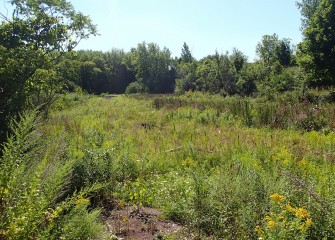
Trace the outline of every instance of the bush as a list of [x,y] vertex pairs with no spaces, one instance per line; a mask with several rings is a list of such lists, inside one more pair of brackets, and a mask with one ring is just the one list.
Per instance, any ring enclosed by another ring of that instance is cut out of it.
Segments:
[[4,149],[0,161],[0,239],[60,239],[61,236],[65,236],[69,239],[90,239],[98,236],[102,229],[101,225],[96,221],[100,211],[87,212],[87,205],[73,207],[71,196],[59,198],[66,190],[68,177],[72,167],[73,162],[69,161],[60,163],[56,156],[62,155],[58,151],[57,144],[50,143],[46,137],[41,136],[40,132],[35,129],[38,124],[36,111],[30,111],[21,116],[20,122],[13,124],[13,134],[4,145]]
[[100,210],[94,210],[90,212],[87,211],[88,203],[83,199],[79,199],[76,206],[67,214],[62,218],[62,228],[61,232],[58,237],[57,235],[52,237],[55,239],[97,239],[101,238],[102,233],[103,229],[103,225],[97,222],[100,214]]
[[126,94],[140,93],[144,93],[148,92],[147,88],[141,83],[137,81],[135,82],[133,82],[128,85],[125,91]]

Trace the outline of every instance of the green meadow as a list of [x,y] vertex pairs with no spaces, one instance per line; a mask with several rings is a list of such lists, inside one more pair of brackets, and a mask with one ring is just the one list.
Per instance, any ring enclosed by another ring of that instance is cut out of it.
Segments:
[[198,93],[189,93],[180,96],[168,95],[137,95],[95,96],[80,94],[68,94],[59,97],[48,114],[41,116],[35,111],[23,113],[21,122],[12,124],[15,133],[5,145],[0,170],[0,197],[1,224],[0,239],[114,239],[105,233],[102,218],[106,210],[114,211],[116,201],[141,208],[147,206],[159,209],[163,214],[162,218],[172,220],[183,226],[183,231],[173,234],[159,235],[159,239],[333,239],[335,235],[335,196],[334,192],[335,182],[335,135],[333,131],[334,106],[330,104],[316,106],[308,103],[278,99],[272,102],[260,99],[224,98],[220,96]]

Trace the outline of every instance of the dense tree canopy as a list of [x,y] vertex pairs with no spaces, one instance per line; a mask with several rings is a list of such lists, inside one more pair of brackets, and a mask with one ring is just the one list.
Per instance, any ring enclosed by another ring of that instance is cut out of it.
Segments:
[[272,34],[274,35],[265,35],[262,37],[262,41],[257,44],[256,51],[257,54],[266,66],[270,66],[277,62],[284,66],[289,66],[291,62],[292,48],[289,39],[284,39],[280,40],[277,34]]
[[256,89],[255,80],[249,77],[247,73],[249,69],[249,64],[246,57],[242,52],[235,48],[234,47],[232,54],[227,53],[225,54],[220,54],[217,52],[204,58],[199,61],[186,62],[182,61],[177,67],[178,73],[178,78],[176,81],[176,86],[175,93],[182,93],[190,90],[197,91],[205,91],[215,93],[220,93],[224,95],[236,95],[234,94],[248,95],[252,94]]
[[9,16],[2,12],[0,16],[2,21],[0,27],[0,54],[1,58],[0,73],[0,129],[1,135],[4,135],[9,118],[14,116],[26,106],[31,104],[44,105],[48,103],[52,97],[59,82],[58,77],[53,68],[53,63],[60,55],[73,49],[81,39],[85,39],[92,34],[96,34],[96,28],[91,22],[89,18],[75,11],[70,3],[63,0],[13,0],[9,2],[14,6],[13,13]]
[[298,2],[296,2],[296,3],[301,12],[302,18],[302,29],[306,28],[308,25],[318,7],[321,1],[322,0],[302,0]]
[[174,87],[175,74],[174,67],[172,63],[171,52],[166,48],[161,49],[157,44],[151,43],[148,44],[144,42],[139,44],[138,44],[137,48],[132,52],[132,62],[135,68],[137,81],[144,86],[145,90],[151,93],[160,93],[169,92],[173,91]]
[[[309,5],[303,2],[301,6],[302,15],[306,17],[303,42],[299,46],[299,61],[304,70],[308,75],[309,84],[318,86],[323,85],[335,85],[335,32],[334,28],[335,24],[335,0],[322,0],[320,1],[312,1],[313,4]],[[304,13],[308,11],[308,15]]]

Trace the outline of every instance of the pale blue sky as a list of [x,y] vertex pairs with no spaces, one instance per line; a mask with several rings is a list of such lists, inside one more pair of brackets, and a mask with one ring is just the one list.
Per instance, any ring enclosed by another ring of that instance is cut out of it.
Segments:
[[87,49],[107,51],[114,47],[128,51],[142,41],[156,43],[161,47],[166,46],[172,52],[172,56],[180,56],[181,48],[184,41],[188,44],[194,56],[198,59],[214,53],[216,49],[221,53],[237,48],[247,55],[251,61],[256,57],[255,50],[257,44],[263,35],[277,33],[280,38],[291,38],[293,45],[298,43],[302,40],[300,29],[300,13],[295,4],[295,0],[168,0],[70,0],[74,7],[85,14],[90,16],[93,22],[98,25],[98,30],[101,35],[79,43],[78,49]]

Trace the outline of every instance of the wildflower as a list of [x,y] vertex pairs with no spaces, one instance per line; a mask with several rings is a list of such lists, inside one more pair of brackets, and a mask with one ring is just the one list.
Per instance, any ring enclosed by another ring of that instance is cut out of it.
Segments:
[[11,236],[11,234],[14,235],[21,231],[22,229],[17,226],[15,222],[11,222],[9,225],[9,227],[8,231],[10,234]]
[[122,200],[121,200],[117,203],[118,207],[122,207],[121,208],[126,206],[126,203]]
[[302,232],[305,232],[310,228],[313,223],[311,218],[308,218],[305,222],[301,224],[300,228]]
[[308,211],[302,207],[302,208],[297,209],[295,212],[295,216],[302,219],[305,218],[309,217],[309,215],[310,215]]
[[263,234],[264,232],[260,226],[258,224],[255,228],[255,232],[258,234]]
[[296,211],[295,207],[294,209],[290,204],[288,204],[285,206],[285,210],[291,213],[295,213]]
[[271,219],[268,223],[268,227],[269,229],[273,229],[276,225],[277,224],[273,221]]
[[307,159],[304,157],[299,161],[299,165],[302,166],[306,166],[308,163]]
[[3,192],[5,196],[9,194],[9,191],[6,187]]
[[81,197],[79,198],[75,201],[75,203],[76,205],[87,204],[91,201],[90,200],[86,198]]
[[278,216],[277,219],[281,221],[284,220],[284,216]]
[[308,228],[311,227],[312,223],[313,224],[312,218],[307,218],[306,222],[305,223],[305,224]]
[[277,204],[279,204],[284,201],[285,197],[278,194],[279,193],[275,193],[271,195],[270,198],[271,200]]
[[182,162],[182,166],[188,168],[192,167],[196,167],[197,166],[197,162],[192,159],[193,158],[188,157]]
[[129,216],[128,218],[127,216],[123,218],[123,222],[129,222]]
[[267,216],[263,219],[267,221],[268,221],[272,220],[270,216]]

